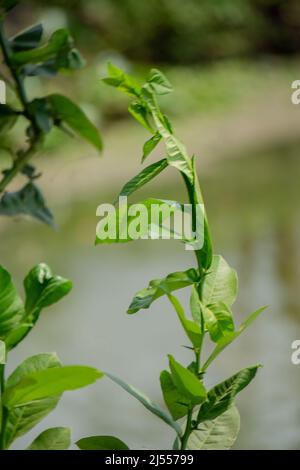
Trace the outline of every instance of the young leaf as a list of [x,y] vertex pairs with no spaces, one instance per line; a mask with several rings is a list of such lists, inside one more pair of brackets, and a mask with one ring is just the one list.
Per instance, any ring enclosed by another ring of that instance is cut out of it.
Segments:
[[214,255],[212,263],[209,272],[205,277],[202,290],[202,302],[206,305],[222,302],[230,306],[234,303],[237,293],[237,277],[236,273],[227,263],[221,255]]
[[244,330],[253,323],[253,322],[267,307],[265,306],[260,308],[251,314],[250,314],[248,318],[243,322],[238,330],[230,333],[227,333],[224,337],[219,340],[216,346],[211,354],[201,369],[206,370],[207,368],[224,349],[236,339],[237,339]]
[[68,450],[71,444],[71,432],[70,428],[64,427],[58,427],[54,428],[51,428],[44,431],[35,439],[27,449],[28,450],[39,450],[37,451],[46,450]]
[[58,94],[48,95],[47,99],[52,109],[52,114],[55,119],[62,121],[68,125],[73,131],[86,140],[100,151],[102,150],[103,146],[101,138],[97,129],[78,105],[74,103],[68,98]]
[[169,354],[169,364],[173,381],[178,390],[180,394],[184,395],[194,405],[200,404],[204,402],[207,396],[205,388],[201,381],[191,372],[180,364]]
[[106,84],[116,88],[123,92],[124,92],[134,97],[139,97],[141,92],[141,87],[137,83],[134,78],[127,74],[122,70],[110,63],[108,65],[108,70],[109,76],[101,80]]
[[175,421],[186,416],[188,410],[191,405],[191,401],[181,394],[179,392],[173,381],[171,374],[165,370],[160,373],[160,383],[165,403],[172,416]]
[[143,151],[142,164],[145,160],[156,147],[158,145],[162,138],[158,131],[150,138],[150,139],[146,141],[143,147]]
[[169,274],[166,278],[158,279],[150,281],[149,286],[136,294],[127,311],[127,313],[132,314],[137,312],[141,309],[145,309],[149,308],[153,301],[164,295],[170,294],[174,291],[186,287],[195,283],[199,280],[199,274],[197,270],[191,268],[186,271],[182,271],[176,272]]
[[[5,446],[8,447],[16,438],[21,436],[29,431],[55,408],[60,398],[60,394],[55,396],[34,401],[28,404],[11,408],[8,412],[5,429]],[[15,386],[19,383],[31,373],[52,368],[56,368],[62,366],[56,354],[52,353],[45,353],[34,356],[28,358],[20,364],[8,378],[6,384],[6,388],[11,388]]]
[[193,182],[193,170],[191,161],[183,144],[171,133],[168,125],[165,120],[164,116],[162,115],[157,103],[152,86],[150,84],[143,86],[143,97],[150,111],[158,133],[161,135],[164,140],[166,147],[168,163],[176,168],[185,175],[192,184]]
[[173,90],[173,88],[171,84],[162,72],[157,69],[153,69],[150,71],[150,75],[148,81],[152,86],[152,87],[158,95],[162,95],[171,93]]
[[0,266],[0,338],[5,339],[7,335],[18,323],[21,319],[24,313],[23,303],[18,294],[14,286],[10,275],[4,268]]
[[153,179],[163,171],[168,165],[167,159],[163,159],[159,161],[152,164],[146,168],[142,170],[139,174],[129,181],[122,189],[119,196],[128,196],[135,192]]
[[44,308],[56,303],[69,293],[72,287],[72,282],[57,275],[53,275],[49,266],[44,263],[41,263],[33,268],[32,268],[24,280],[24,286],[26,297],[25,306],[26,316],[34,317]]
[[59,276],[53,276],[50,268],[46,264],[42,263],[35,267],[29,272],[24,281],[24,287],[26,296],[25,305],[25,311],[21,321],[19,323],[9,334],[6,338],[7,349],[11,349],[17,345],[31,330],[37,321],[42,309],[56,303],[69,293],[72,287],[72,282]]
[[204,306],[202,310],[205,325],[208,331],[213,342],[218,342],[222,338],[228,334],[232,333],[234,330],[234,326],[232,313],[225,303],[219,302],[221,303]]
[[106,376],[121,387],[128,393],[138,400],[142,405],[152,413],[158,417],[175,430],[178,435],[182,434],[181,433],[181,427],[163,410],[159,406],[153,402],[143,393],[134,387],[128,384],[119,378],[111,374],[107,373],[106,372]]
[[0,365],[2,365],[6,363],[6,349],[5,342],[1,340],[0,341]]
[[35,49],[38,47],[42,39],[43,33],[43,28],[42,24],[37,24],[23,31],[12,38],[9,41],[10,48],[12,52],[17,52]]
[[199,423],[206,420],[212,420],[224,413],[227,409],[231,407],[237,394],[241,391],[252,381],[256,374],[258,369],[261,366],[257,365],[242,370],[237,373],[223,382],[212,388],[208,393],[206,402],[202,405],[198,414],[197,421]]
[[0,200],[0,215],[12,216],[21,215],[28,215],[48,225],[52,226],[54,225],[53,216],[45,203],[44,197],[38,187],[34,184],[30,182],[24,186],[21,190],[14,192],[9,192],[5,193]]
[[192,432],[187,444],[187,450],[229,450],[233,445],[237,438],[240,428],[240,417],[236,407],[234,405],[224,413],[213,420],[208,420],[198,425],[198,430]]
[[92,437],[83,438],[76,442],[76,444],[80,450],[119,450],[123,451],[125,450],[129,450],[129,447],[123,442],[119,439],[115,437],[111,436],[90,436]]
[[146,129],[151,133],[153,133],[153,130],[150,123],[149,122],[149,114],[147,109],[144,105],[139,102],[141,101],[137,101],[130,104],[128,108],[129,113],[133,116],[134,119],[138,122]]
[[3,398],[4,405],[9,409],[13,407],[28,403],[32,401],[49,397],[68,391],[84,387],[93,383],[102,377],[103,373],[93,368],[85,366],[64,366],[57,368],[52,368],[36,372],[29,374],[17,384],[12,387],[6,388]]
[[168,297],[174,307],[182,326],[187,336],[195,348],[199,348],[201,344],[202,339],[202,335],[201,330],[199,325],[192,321],[186,318],[185,313],[180,303],[177,298],[169,294]]
[[[145,239],[158,239],[160,234],[166,238],[171,238],[175,233],[172,229],[171,222],[173,217],[181,222],[183,211],[182,205],[176,201],[172,201],[157,199],[146,199],[137,204],[122,204],[117,208],[113,208],[113,210],[104,214],[97,211],[97,215],[104,216],[97,225],[97,231],[95,244],[127,243],[134,240]],[[181,234],[180,232],[177,239],[180,239]]]

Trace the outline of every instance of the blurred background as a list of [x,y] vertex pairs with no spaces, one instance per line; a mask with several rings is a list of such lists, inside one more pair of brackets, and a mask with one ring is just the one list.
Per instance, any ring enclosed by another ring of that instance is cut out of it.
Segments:
[[[60,27],[68,26],[87,62],[84,70],[49,80],[28,79],[27,87],[32,97],[56,90],[62,91],[81,105],[102,131],[106,150],[101,158],[81,142],[54,131],[48,138],[46,150],[35,162],[44,174],[39,182],[56,217],[57,232],[27,219],[0,219],[0,261],[13,275],[21,290],[23,278],[32,265],[44,260],[58,273],[75,281],[73,291],[62,303],[43,314],[35,331],[11,354],[14,365],[28,355],[55,350],[63,362],[89,364],[116,374],[143,390],[155,401],[162,403],[158,374],[166,365],[168,352],[187,364],[191,354],[181,346],[186,342],[172,310],[165,299],[157,301],[151,309],[129,317],[125,312],[135,292],[146,286],[149,280],[194,265],[193,256],[175,242],[142,241],[122,246],[93,246],[97,219],[95,213],[99,203],[112,201],[123,184],[139,171],[142,145],[148,136],[127,114],[127,98],[101,83],[108,59],[144,80],[150,67],[161,67],[175,87],[175,92],[160,102],[174,123],[177,134],[186,143],[190,153],[198,155],[198,165],[216,249],[239,273],[240,293],[234,309],[237,326],[250,311],[268,303],[270,309],[212,366],[208,385],[214,384],[243,367],[259,362],[264,365],[254,382],[237,400],[241,416],[241,431],[235,449],[297,449],[300,445],[300,367],[291,364],[291,343],[300,337],[300,216],[298,207],[300,192],[300,107],[291,104],[291,83],[300,77],[300,4],[298,0],[184,0],[107,0],[31,1],[27,0],[9,16],[11,34],[35,22],[44,22],[47,34]],[[72,425],[74,439],[93,434],[114,434],[134,448],[164,449],[170,447],[172,432],[125,393],[104,379],[86,390],[65,395],[56,410],[26,438],[18,441],[15,448],[22,448],[43,429],[57,425]],[[170,169],[137,195],[185,200],[184,190],[174,171]],[[163,157],[161,146],[151,158]],[[184,291],[179,296],[187,302]]]

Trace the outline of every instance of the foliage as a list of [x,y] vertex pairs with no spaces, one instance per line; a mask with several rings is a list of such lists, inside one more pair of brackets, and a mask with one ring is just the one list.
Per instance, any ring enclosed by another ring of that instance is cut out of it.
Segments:
[[[252,381],[260,365],[245,368],[207,391],[205,384],[205,377],[209,366],[225,348],[241,334],[264,309],[264,307],[251,314],[239,328],[235,327],[233,315],[231,308],[236,298],[238,289],[237,274],[220,255],[214,253],[206,212],[203,209],[204,225],[204,241],[201,247],[195,245],[196,268],[169,274],[165,278],[151,281],[148,287],[138,292],[129,306],[128,313],[133,314],[150,307],[152,303],[162,296],[167,296],[175,310],[181,325],[190,343],[188,347],[193,353],[194,359],[187,367],[179,363],[173,356],[169,355],[169,370],[163,370],[160,376],[160,382],[167,412],[154,403],[141,392],[117,378],[107,374],[110,378],[138,400],[152,413],[174,429],[176,436],[174,448],[187,449],[229,449],[233,444],[239,431],[239,414],[234,404],[236,396]],[[158,102],[159,96],[172,92],[172,86],[164,75],[158,70],[152,70],[146,83],[141,86],[131,77],[121,70],[110,64],[108,77],[104,79],[106,83],[126,93],[134,99],[128,108],[133,117],[151,133],[152,137],[146,143],[143,150],[143,161],[150,156],[151,152],[160,140],[164,141],[166,154],[164,170],[170,167],[175,168],[183,179],[193,211],[193,226],[197,228],[196,220],[197,206],[203,207],[203,199],[196,169],[195,157],[190,158],[185,147],[175,135],[171,124],[160,108]],[[151,164],[123,187],[121,194],[131,194],[156,176],[155,164]],[[175,290],[191,287],[190,316],[187,315],[179,301],[174,295]],[[108,449],[112,442],[98,436],[86,441],[95,447]],[[215,347],[206,359],[201,358],[204,341],[210,341]],[[96,244],[106,243],[107,240],[96,238]],[[116,243],[128,241],[132,239],[121,240],[116,236]],[[156,164],[161,169],[161,161]]]
[[[35,181],[40,175],[30,163],[31,159],[43,149],[45,139],[53,127],[57,127],[63,131],[76,134],[94,146],[100,152],[102,148],[101,138],[96,128],[81,109],[67,97],[55,94],[32,99],[28,97],[26,89],[26,81],[32,77],[51,77],[61,72],[71,71],[79,69],[83,66],[84,62],[80,55],[68,30],[60,29],[54,32],[48,40],[43,41],[43,25],[39,24],[32,26],[10,38],[6,36],[4,25],[7,13],[19,2],[4,0],[0,4],[0,44],[4,62],[12,78],[5,80],[15,94],[18,104],[14,106],[0,104],[0,135],[5,134],[21,121],[26,121],[26,128],[23,147],[18,149],[0,144],[0,156],[2,151],[9,152],[12,161],[11,166],[3,171],[3,176],[0,182],[0,215],[10,215],[27,214],[49,225],[53,225],[53,217],[51,212],[47,207],[43,196]],[[4,193],[7,187],[19,173],[29,180],[20,190],[14,192]]]
[[[52,305],[60,300],[70,292],[72,285],[70,281],[59,276],[53,275],[49,267],[44,264],[39,264],[30,271],[24,280],[25,301],[22,300],[13,284],[10,274],[0,266],[0,400],[1,409],[0,432],[0,449],[8,449],[15,440],[29,431],[55,408],[64,392],[77,389],[93,383],[104,375],[100,371],[86,366],[63,366],[55,353],[43,353],[27,358],[6,378],[5,369],[8,353],[22,341],[35,325],[43,309]],[[66,428],[52,428],[41,433],[28,448],[32,450],[52,450],[67,449],[70,444],[70,430]]]

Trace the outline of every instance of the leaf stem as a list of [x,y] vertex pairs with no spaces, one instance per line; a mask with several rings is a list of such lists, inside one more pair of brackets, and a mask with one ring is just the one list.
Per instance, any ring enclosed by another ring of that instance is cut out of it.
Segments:
[[0,367],[0,382],[1,402],[1,428],[0,435],[0,450],[4,450],[5,446],[5,437],[6,417],[6,410],[2,403],[2,399],[5,389],[5,364],[1,364]]

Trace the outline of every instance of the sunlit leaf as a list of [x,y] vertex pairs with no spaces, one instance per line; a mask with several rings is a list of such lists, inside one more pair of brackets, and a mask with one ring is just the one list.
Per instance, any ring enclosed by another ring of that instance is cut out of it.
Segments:
[[186,398],[187,397],[180,393],[175,385],[171,375],[168,371],[164,370],[160,375],[160,383],[165,403],[175,421],[183,417],[187,414],[189,407],[192,404],[190,400]]
[[80,450],[119,450],[123,451],[125,450],[129,450],[129,447],[123,442],[119,439],[115,437],[111,436],[90,436],[92,437],[83,438],[76,442],[76,444]]
[[213,420],[203,422],[199,426],[197,431],[193,431],[187,443],[187,450],[229,450],[233,445],[237,438],[240,428],[240,417],[236,407],[232,406],[230,409]]
[[168,165],[167,159],[163,159],[159,161],[152,164],[143,170],[126,184],[122,189],[119,196],[128,196],[135,192],[153,179],[163,171]]
[[169,364],[173,381],[180,394],[186,397],[194,405],[200,404],[204,402],[207,396],[205,388],[200,379],[197,378],[194,374],[184,367],[179,363],[169,354]]
[[256,374],[258,369],[261,366],[258,365],[246,368],[240,371],[223,382],[217,385],[210,390],[207,395],[207,401],[203,403],[198,414],[197,420],[200,422],[207,420],[212,420],[223,413],[232,406],[235,396],[247,386],[252,381]]
[[206,305],[222,302],[230,306],[234,303],[237,293],[237,277],[236,273],[227,263],[221,255],[215,255],[211,266],[208,273],[205,277],[202,290],[202,302]]
[[66,450],[70,447],[71,443],[71,432],[70,428],[64,427],[57,427],[55,428],[51,428],[44,431],[35,439],[27,449],[31,451],[36,450],[40,451],[43,450]]
[[[5,444],[7,448],[16,438],[21,436],[26,433],[36,425],[55,408],[60,398],[60,394],[51,397],[37,400],[36,400],[24,405],[14,407],[9,410],[6,422],[5,433]],[[39,354],[28,358],[20,364],[8,378],[6,384],[6,388],[13,388],[25,378],[32,373],[50,368],[57,368],[61,366],[61,364],[56,354],[52,353]]]
[[236,339],[237,339],[244,330],[253,323],[256,318],[268,307],[265,306],[260,308],[251,314],[250,314],[248,318],[243,322],[238,330],[231,333],[227,333],[224,337],[219,340],[216,346],[203,366],[202,370],[206,370],[208,366],[212,363],[221,352]]
[[164,295],[170,294],[174,291],[186,287],[195,283],[199,280],[199,274],[197,270],[192,268],[185,271],[181,271],[169,274],[166,278],[158,279],[150,281],[149,286],[136,294],[127,311],[130,315],[131,314],[135,313],[141,309],[145,309],[149,308],[153,301]]
[[32,401],[50,397],[54,395],[60,394],[66,391],[75,390],[91,384],[103,376],[103,373],[93,368],[85,366],[64,366],[59,368],[52,368],[31,373],[27,375],[19,383],[12,387],[7,387],[3,397],[3,402],[6,407],[10,408],[31,402]]
[[68,125],[72,130],[91,144],[96,147],[97,150],[101,151],[103,147],[102,141],[99,133],[97,129],[78,105],[73,102],[68,98],[61,95],[55,94],[47,96],[47,99],[50,104],[54,118],[62,121]]

